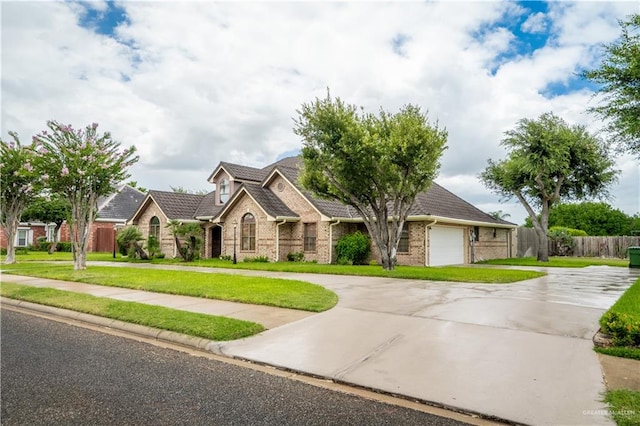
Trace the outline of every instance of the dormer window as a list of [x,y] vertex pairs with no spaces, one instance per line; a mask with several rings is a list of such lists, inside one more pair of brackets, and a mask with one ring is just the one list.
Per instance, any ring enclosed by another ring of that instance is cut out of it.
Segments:
[[223,178],[220,183],[219,187],[220,193],[220,202],[223,204],[227,202],[229,198],[229,181],[225,178]]

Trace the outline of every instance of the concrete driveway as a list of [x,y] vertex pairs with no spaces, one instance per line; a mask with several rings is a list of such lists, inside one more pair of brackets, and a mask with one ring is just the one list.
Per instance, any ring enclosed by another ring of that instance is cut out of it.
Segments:
[[221,344],[220,350],[228,355],[266,363],[359,385],[526,424],[614,424],[606,415],[600,395],[605,389],[600,365],[591,340],[598,327],[598,318],[640,274],[627,268],[592,267],[581,269],[547,269],[549,276],[514,284],[466,284],[351,277],[293,274],[268,274],[315,282],[333,290],[341,297],[335,309],[263,333],[249,339]]

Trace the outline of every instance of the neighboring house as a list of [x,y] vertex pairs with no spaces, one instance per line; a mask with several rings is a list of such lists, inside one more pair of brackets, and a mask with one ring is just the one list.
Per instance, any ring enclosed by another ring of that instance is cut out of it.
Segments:
[[[175,257],[176,249],[165,223],[173,219],[183,222],[199,222],[203,228],[204,241],[202,254],[205,258],[236,255],[239,260],[248,257],[265,256],[274,261],[286,260],[288,253],[303,252],[305,260],[326,263],[335,263],[335,245],[340,236],[357,231],[367,232],[362,219],[354,209],[338,202],[319,199],[303,189],[298,182],[299,170],[302,164],[300,157],[289,157],[261,169],[221,162],[207,180],[215,186],[216,190],[206,195],[183,194],[151,190],[130,222],[139,227],[145,236],[156,235],[162,243],[162,252]],[[397,254],[398,263],[406,265],[438,265],[470,263],[474,260],[512,257],[515,240],[515,225],[507,221],[496,219],[434,183],[429,190],[419,195],[409,213]],[[373,258],[379,261],[377,249],[372,247]]]
[[[15,239],[15,248],[25,248],[37,244],[39,238],[46,237],[48,241],[52,241],[55,224],[47,224],[39,222],[20,222]],[[7,249],[7,241],[4,232],[0,230],[0,248]]]
[[[90,234],[88,246],[90,251],[112,252],[115,246],[115,235],[117,230],[125,226],[128,220],[136,211],[146,194],[128,185],[120,185],[114,193],[106,197],[100,197],[98,201],[98,212]],[[37,222],[21,222],[16,235],[16,247],[28,247],[36,244],[39,237],[46,237],[48,241],[53,241],[55,227],[55,223],[48,224]],[[65,221],[58,232],[58,241],[70,241],[70,234],[68,226]],[[6,239],[4,232],[0,232],[0,247],[7,248]]]
[[[100,197],[98,201],[98,211],[95,220],[91,229],[88,245],[89,251],[98,252],[112,252],[115,247],[115,239],[117,231],[126,225],[128,220],[137,210],[144,198],[146,194],[128,185],[120,185],[113,194],[105,197]],[[61,227],[59,241],[70,241],[70,233],[66,222]]]

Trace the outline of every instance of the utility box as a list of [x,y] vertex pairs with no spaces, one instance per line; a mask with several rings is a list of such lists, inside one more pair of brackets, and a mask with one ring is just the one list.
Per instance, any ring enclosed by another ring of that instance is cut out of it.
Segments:
[[640,247],[635,246],[637,247],[629,247],[628,249],[630,263],[629,261],[629,267],[632,268],[640,268]]

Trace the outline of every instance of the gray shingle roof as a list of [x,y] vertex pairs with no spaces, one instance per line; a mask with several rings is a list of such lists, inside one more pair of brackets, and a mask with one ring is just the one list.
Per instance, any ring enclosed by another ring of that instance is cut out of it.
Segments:
[[414,204],[409,212],[409,216],[424,216],[429,215],[469,221],[481,222],[494,224],[511,225],[511,223],[506,221],[497,219],[486,213],[434,182],[428,190],[419,194],[416,198]]
[[98,219],[104,221],[112,219],[118,221],[130,219],[137,210],[140,204],[146,196],[146,194],[128,185],[123,185],[118,189],[116,193],[104,198],[100,200],[99,204]]
[[175,219],[180,220],[193,220],[197,210],[205,195],[171,192],[151,190],[149,194],[168,218],[171,220]]
[[221,210],[224,207],[215,205],[216,191],[212,191],[204,196],[198,206],[194,215],[195,218],[206,218],[215,217]]
[[269,215],[273,217],[300,217],[297,213],[293,212],[289,207],[284,204],[281,199],[276,196],[272,191],[257,184],[252,184],[246,183],[243,187],[256,201],[265,211]]
[[[514,225],[507,221],[496,219],[459,197],[434,182],[430,188],[417,196],[413,206],[409,212],[409,216],[425,216],[429,215],[476,222],[507,225]],[[355,209],[336,201],[326,200],[314,196],[309,192],[302,189],[298,182],[299,172],[303,160],[299,157],[289,157],[273,164],[271,168],[276,168],[304,194],[307,198],[320,212],[329,217],[336,218],[347,218],[352,219],[361,217]]]
[[263,180],[265,176],[265,170],[252,167],[246,166],[225,162],[221,162],[220,165],[236,180],[259,182]]

